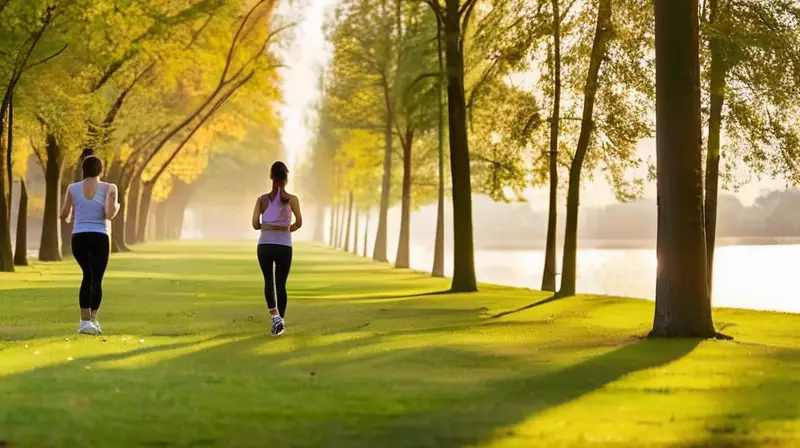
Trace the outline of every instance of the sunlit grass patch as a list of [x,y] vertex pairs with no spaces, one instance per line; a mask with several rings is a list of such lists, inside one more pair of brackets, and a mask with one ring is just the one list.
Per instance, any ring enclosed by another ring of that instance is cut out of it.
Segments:
[[270,338],[262,281],[251,244],[194,242],[145,245],[132,254],[112,257],[101,318],[106,335],[90,338],[75,334],[78,268],[71,262],[33,266],[19,275],[0,275],[0,439],[14,446],[177,446],[260,447],[279,441],[281,446],[405,447],[658,446],[800,446],[800,351],[796,337],[800,319],[796,315],[716,309],[715,319],[735,341],[687,341],[643,340],[652,319],[652,302],[586,295],[522,309],[548,297],[540,292],[484,285],[478,294],[442,294],[448,282],[405,270],[397,270],[316,246],[298,245],[292,274],[286,335]]

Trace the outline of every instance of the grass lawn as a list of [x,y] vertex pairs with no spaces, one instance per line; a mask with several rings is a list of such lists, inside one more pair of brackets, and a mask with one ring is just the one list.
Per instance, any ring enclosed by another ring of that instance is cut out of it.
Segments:
[[107,335],[93,337],[76,335],[78,269],[72,262],[36,265],[14,275],[0,274],[0,440],[12,447],[301,447],[460,447],[657,446],[800,447],[800,315],[716,310],[716,324],[735,341],[643,340],[652,320],[653,302],[602,297],[577,297],[498,317],[493,316],[546,298],[539,292],[484,285],[476,295],[425,294],[446,289],[449,283],[418,273],[393,269],[326,249],[306,245],[296,248],[285,336],[272,338],[253,245],[177,243],[139,247],[136,254],[113,256],[105,285],[105,300],[100,320]]

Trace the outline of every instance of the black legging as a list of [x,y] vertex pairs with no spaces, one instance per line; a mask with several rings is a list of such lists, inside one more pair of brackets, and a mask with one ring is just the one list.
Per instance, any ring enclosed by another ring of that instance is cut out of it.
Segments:
[[110,249],[109,236],[103,233],[89,232],[77,233],[72,236],[72,254],[80,266],[83,273],[83,278],[80,289],[79,298],[80,308],[95,311],[99,309],[102,301],[102,280],[108,264]]
[[273,244],[259,244],[257,251],[258,260],[265,280],[265,296],[269,309],[276,309],[276,294],[277,296],[277,308],[281,317],[285,317],[288,298],[286,288],[287,280],[290,272],[293,252],[292,247],[288,246]]

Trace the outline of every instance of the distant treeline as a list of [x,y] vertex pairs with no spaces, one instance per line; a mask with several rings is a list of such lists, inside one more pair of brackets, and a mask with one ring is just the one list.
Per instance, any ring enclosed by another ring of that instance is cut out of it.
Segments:
[[[800,237],[800,189],[764,192],[752,205],[746,206],[733,194],[720,195],[719,207],[718,238]],[[480,216],[475,219],[475,245],[481,248],[513,248],[525,240],[525,247],[540,248],[546,235],[546,210],[536,211],[527,203],[498,204],[484,196],[475,196],[473,201],[477,210],[481,210]],[[581,210],[578,234],[583,239],[628,240],[652,240],[656,239],[657,209],[655,200],[643,200],[622,204],[614,204],[603,207],[586,207]],[[435,220],[434,210],[425,209],[420,212],[419,221]],[[431,238],[426,234],[428,226],[421,225],[413,230],[417,239]],[[564,230],[562,226],[559,230],[559,238],[563,238]],[[512,234],[521,238],[509,238]]]

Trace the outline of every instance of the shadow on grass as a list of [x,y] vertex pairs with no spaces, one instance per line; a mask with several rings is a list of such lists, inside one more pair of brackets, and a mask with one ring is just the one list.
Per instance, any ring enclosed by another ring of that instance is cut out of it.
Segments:
[[769,350],[773,352],[767,356],[768,364],[750,362],[751,354],[744,351],[737,370],[726,372],[737,387],[729,389],[721,402],[717,403],[716,413],[704,421],[705,434],[698,440],[680,445],[684,447],[698,448],[705,447],[729,447],[744,448],[766,446],[798,446],[798,437],[800,410],[800,379],[800,348],[769,348],[755,345],[751,350]]
[[553,296],[525,306],[512,310],[501,312],[490,316],[490,318],[495,319],[501,318],[510,315],[535,308],[556,301],[563,299],[564,298],[553,294]]
[[[692,352],[698,341],[644,340],[608,350],[557,369],[543,358],[542,362],[437,343],[426,347],[383,348],[385,334],[331,344],[304,346],[298,337],[274,340],[264,336],[245,337],[138,367],[92,370],[92,378],[75,372],[75,365],[62,364],[4,378],[7,405],[0,404],[0,427],[8,428],[7,441],[39,446],[43,440],[58,440],[65,446],[83,436],[85,443],[112,446],[140,446],[144,444],[196,446],[263,446],[263,439],[281,440],[281,446],[414,447],[456,447],[489,442],[538,414],[581,398],[631,373],[668,364]],[[121,359],[143,354],[146,349],[82,360],[90,363]],[[19,401],[26,391],[34,391],[54,398],[48,403]],[[78,398],[86,400],[85,413],[63,412]],[[121,392],[111,396],[106,392],[110,386]],[[43,435],[41,425],[50,426],[50,433]],[[101,430],[108,425],[113,431]]]

